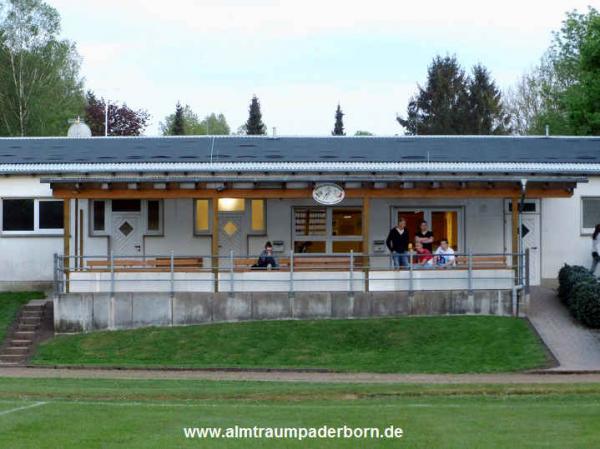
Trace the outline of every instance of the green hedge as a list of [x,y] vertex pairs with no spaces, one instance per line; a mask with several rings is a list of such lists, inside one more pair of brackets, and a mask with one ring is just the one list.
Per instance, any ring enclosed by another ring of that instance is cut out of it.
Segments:
[[561,269],[559,273],[559,288],[558,293],[561,300],[567,307],[572,315],[579,321],[585,325],[594,328],[600,328],[600,284],[594,275],[592,275],[588,269],[580,266],[570,266],[565,264]]

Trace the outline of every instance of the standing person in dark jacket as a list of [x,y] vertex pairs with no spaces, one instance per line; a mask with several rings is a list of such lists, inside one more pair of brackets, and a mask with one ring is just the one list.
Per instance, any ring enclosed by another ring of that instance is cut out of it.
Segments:
[[408,252],[410,239],[408,230],[406,227],[406,222],[404,218],[400,217],[397,226],[391,229],[386,240],[386,244],[392,255],[392,260],[394,268],[398,268],[402,266],[409,266]]

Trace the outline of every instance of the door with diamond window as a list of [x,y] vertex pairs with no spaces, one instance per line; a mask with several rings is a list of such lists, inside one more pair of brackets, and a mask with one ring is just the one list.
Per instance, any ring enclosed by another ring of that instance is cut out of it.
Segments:
[[243,254],[243,243],[245,233],[243,227],[244,214],[228,213],[219,213],[219,253],[220,257],[225,259],[230,257],[231,251],[234,251],[234,255],[238,257]]
[[113,254],[116,256],[134,256],[143,254],[143,250],[142,246],[143,242],[141,224],[141,213],[117,213],[113,212],[112,216],[111,237]]

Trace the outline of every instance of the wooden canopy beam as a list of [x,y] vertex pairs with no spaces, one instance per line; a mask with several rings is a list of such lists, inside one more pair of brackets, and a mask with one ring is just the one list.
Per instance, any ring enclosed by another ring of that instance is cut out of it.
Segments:
[[[162,199],[195,198],[201,199],[224,198],[289,199],[312,198],[312,189],[254,189],[201,190],[188,189],[166,190],[140,190],[118,189],[111,190],[95,189],[74,189],[61,186],[53,186],[53,196],[57,198],[104,199]],[[350,189],[346,191],[346,198],[369,198],[373,199],[382,198],[513,198],[520,195],[520,186],[497,186],[491,189],[485,187],[477,188],[443,188],[435,189],[423,188],[403,189],[397,188],[375,189]],[[561,185],[553,187],[542,187],[528,186],[528,196],[538,198],[567,198],[572,196],[574,185]]]

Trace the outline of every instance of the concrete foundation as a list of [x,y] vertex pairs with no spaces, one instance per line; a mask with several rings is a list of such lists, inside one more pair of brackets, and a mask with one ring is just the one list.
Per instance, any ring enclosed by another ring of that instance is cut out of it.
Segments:
[[[172,297],[167,293],[118,293],[113,296],[107,293],[74,293],[60,295],[54,298],[55,331],[59,333],[83,332],[107,329],[125,329],[152,326],[188,325],[215,322],[225,322],[249,320],[355,318],[413,315],[448,315],[473,314],[509,316],[514,314],[516,305],[511,290],[476,290],[470,296],[467,290],[450,291],[418,291],[411,295],[407,292],[356,292],[352,294],[337,292],[306,292],[289,295],[285,293],[248,292],[231,294],[223,293],[181,292]],[[526,315],[527,305],[523,295],[519,295],[519,315]]]

